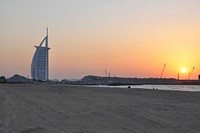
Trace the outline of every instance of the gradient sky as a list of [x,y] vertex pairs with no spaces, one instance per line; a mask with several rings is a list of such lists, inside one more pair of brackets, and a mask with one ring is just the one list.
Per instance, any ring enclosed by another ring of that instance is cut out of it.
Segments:
[[16,73],[30,78],[30,71],[31,61],[35,50],[34,45],[38,45],[46,35],[45,28],[49,27],[50,66],[50,79],[65,79],[81,78],[86,75],[90,74],[104,76],[105,67],[112,75],[128,77],[160,77],[163,65],[167,64],[163,77],[169,77],[176,78],[179,72],[182,79],[186,79],[189,75],[180,73],[181,68],[185,67],[190,71],[195,66],[194,72],[192,74],[191,78],[195,80],[200,72],[200,0],[0,0],[0,74],[9,77]]

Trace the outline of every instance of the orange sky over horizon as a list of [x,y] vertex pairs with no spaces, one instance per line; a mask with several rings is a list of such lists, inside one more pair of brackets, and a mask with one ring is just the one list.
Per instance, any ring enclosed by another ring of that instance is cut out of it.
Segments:
[[[14,2],[10,0],[0,2],[0,16],[2,20],[0,23],[0,74],[9,77],[16,73],[30,78],[30,71],[31,61],[35,50],[34,45],[39,45],[42,40],[45,36],[45,27],[49,27],[50,64],[50,79],[79,79],[88,74],[105,76],[105,68],[112,76],[129,77],[152,77],[159,78],[164,65],[166,62],[166,67],[162,78],[177,78],[179,72],[181,79],[188,79],[188,73],[195,67],[190,79],[197,79],[200,72],[200,17],[200,1],[196,0],[187,0],[183,1],[179,0],[165,0],[161,1],[155,0],[138,0],[134,1],[126,0],[122,1],[118,0],[113,0],[103,1],[98,0],[94,1],[90,0],[69,0],[56,2],[55,0],[38,2],[32,1]],[[187,73],[180,73],[183,67],[189,70]]]

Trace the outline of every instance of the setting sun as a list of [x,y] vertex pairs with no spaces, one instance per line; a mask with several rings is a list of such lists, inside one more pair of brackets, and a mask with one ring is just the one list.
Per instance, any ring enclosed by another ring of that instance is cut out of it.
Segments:
[[181,68],[181,73],[186,73],[187,71],[187,69],[185,68]]

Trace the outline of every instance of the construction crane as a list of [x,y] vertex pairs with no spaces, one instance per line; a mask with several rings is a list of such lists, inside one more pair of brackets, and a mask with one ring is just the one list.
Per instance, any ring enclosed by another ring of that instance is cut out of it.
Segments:
[[190,80],[190,78],[195,68],[195,65],[189,73],[188,76],[188,80]]
[[165,63],[162,70],[160,78],[162,78],[166,65],[166,63]]
[[107,77],[107,69],[105,69],[105,77]]

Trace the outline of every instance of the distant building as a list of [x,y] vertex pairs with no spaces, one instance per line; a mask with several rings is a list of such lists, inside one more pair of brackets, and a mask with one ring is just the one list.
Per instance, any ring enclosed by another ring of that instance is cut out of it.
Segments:
[[[50,48],[48,48],[48,28],[47,30],[47,34],[46,36],[42,41],[39,46],[35,46],[36,48],[36,50],[32,60],[31,69],[31,75],[32,79],[36,80],[47,81],[49,78],[49,59],[48,55],[49,56],[48,52]],[[44,42],[45,42],[45,46],[42,46]]]

